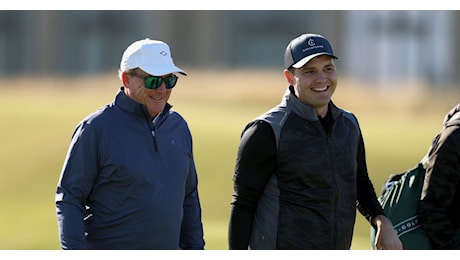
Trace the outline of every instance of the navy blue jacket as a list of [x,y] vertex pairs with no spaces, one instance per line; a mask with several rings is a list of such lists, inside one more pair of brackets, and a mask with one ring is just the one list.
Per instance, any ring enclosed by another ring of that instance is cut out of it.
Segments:
[[114,101],[82,120],[76,128],[63,167],[56,191],[56,208],[60,242],[63,249],[204,249],[204,244],[200,202],[197,187],[197,176],[192,149],[192,138],[186,121],[176,112],[170,110],[169,103],[154,126],[145,106],[134,101],[125,95],[121,86]]

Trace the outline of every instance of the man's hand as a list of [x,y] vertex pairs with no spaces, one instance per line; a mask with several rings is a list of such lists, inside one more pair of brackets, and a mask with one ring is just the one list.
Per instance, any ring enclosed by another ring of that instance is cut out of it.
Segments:
[[373,218],[372,222],[377,229],[375,243],[375,248],[378,250],[402,250],[403,248],[402,243],[397,234],[394,228],[392,223],[385,215],[379,215]]

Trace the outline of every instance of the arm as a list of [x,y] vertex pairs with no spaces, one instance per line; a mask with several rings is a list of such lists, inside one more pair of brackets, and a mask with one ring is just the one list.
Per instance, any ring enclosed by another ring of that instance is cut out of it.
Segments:
[[204,249],[205,243],[204,239],[203,228],[201,218],[202,213],[198,191],[198,181],[195,164],[194,163],[193,154],[190,163],[190,171],[187,182],[186,187],[186,196],[184,202],[184,213],[181,230],[180,245],[181,249],[191,249],[200,250]]
[[86,243],[84,223],[84,219],[86,215],[85,201],[92,188],[95,179],[97,175],[97,170],[95,136],[83,123],[76,130],[73,135],[71,144],[66,157],[57,188],[55,200],[59,237],[62,249],[87,249]]
[[276,155],[276,147],[274,135],[270,126],[266,123],[259,121],[249,126],[243,133],[238,151],[234,176],[233,177],[234,185],[233,200],[231,204],[228,237],[229,249],[248,249],[252,228],[252,224],[257,207],[258,202],[264,191],[266,183],[267,183],[274,171]]
[[392,223],[384,214],[380,204],[378,201],[373,185],[368,175],[365,153],[364,141],[361,135],[360,137],[358,153],[357,191],[358,203],[357,203],[359,211],[365,216],[376,229],[376,234],[375,245],[376,249],[384,249],[388,250],[395,249],[402,249],[402,244],[394,228]]
[[361,214],[372,224],[372,219],[378,215],[383,215],[383,211],[378,200],[372,183],[368,175],[368,174],[363,137],[360,136],[357,161],[358,159],[357,182],[357,190],[358,208]]

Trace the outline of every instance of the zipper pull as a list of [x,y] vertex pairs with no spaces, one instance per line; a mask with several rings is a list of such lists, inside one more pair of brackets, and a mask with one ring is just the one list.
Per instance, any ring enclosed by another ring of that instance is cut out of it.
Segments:
[[151,132],[153,139],[154,147],[156,153],[158,150],[156,139],[155,131],[153,130],[151,130]]

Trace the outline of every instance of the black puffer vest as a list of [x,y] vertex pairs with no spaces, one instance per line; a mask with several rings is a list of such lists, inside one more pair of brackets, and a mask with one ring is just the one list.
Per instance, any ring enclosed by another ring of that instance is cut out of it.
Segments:
[[[271,125],[275,135],[277,147],[277,168],[276,173],[271,179],[259,204],[255,222],[251,244],[259,248],[296,249],[349,249],[351,245],[356,213],[356,186],[357,156],[360,131],[358,123],[354,115],[337,107],[331,101],[329,108],[332,114],[333,123],[328,134],[319,120],[315,111],[310,107],[303,104],[288,90],[279,105],[257,119],[267,121]],[[257,218],[268,214],[278,214],[278,223],[268,223],[266,219]]]

